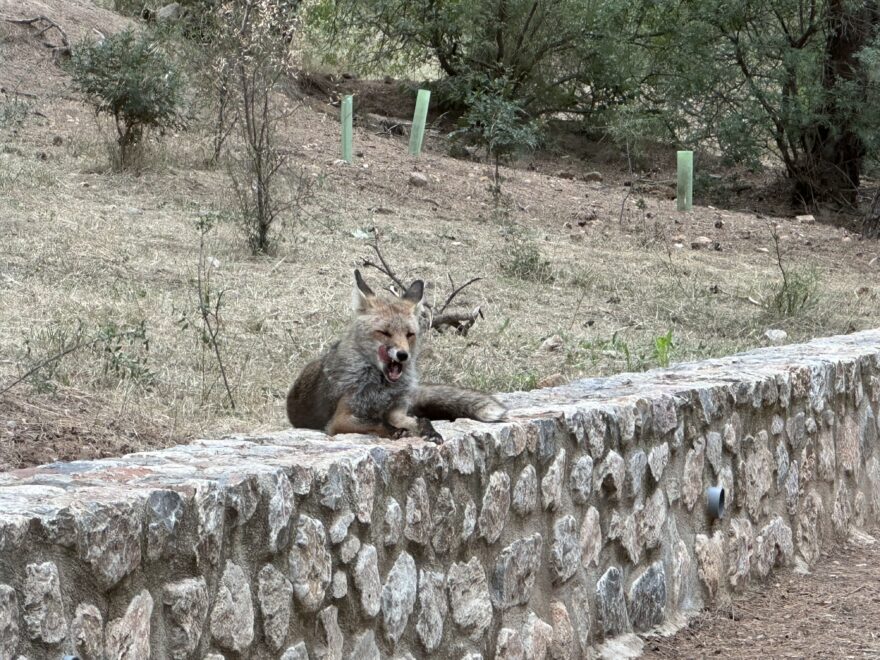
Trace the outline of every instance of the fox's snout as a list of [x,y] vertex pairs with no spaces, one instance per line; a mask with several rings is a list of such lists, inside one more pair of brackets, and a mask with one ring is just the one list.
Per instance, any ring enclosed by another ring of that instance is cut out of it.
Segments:
[[388,349],[388,353],[391,359],[401,363],[406,361],[409,357],[409,353],[405,350],[400,349],[396,347],[391,347]]

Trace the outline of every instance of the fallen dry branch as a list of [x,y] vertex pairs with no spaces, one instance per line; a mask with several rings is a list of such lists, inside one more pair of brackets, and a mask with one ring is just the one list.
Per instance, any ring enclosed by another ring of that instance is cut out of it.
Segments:
[[439,332],[443,332],[445,328],[452,328],[459,334],[466,337],[470,329],[478,319],[484,319],[480,306],[469,312],[440,314],[431,318],[431,327]]
[[[50,30],[55,29],[59,35],[61,40],[61,47],[49,42],[44,39],[42,41],[43,45],[53,50],[54,55],[70,55],[70,44],[68,36],[64,29],[53,20],[43,15],[39,15],[32,18],[15,18],[3,17],[2,20],[9,23],[31,27],[38,30],[35,36],[39,38]],[[44,23],[45,25],[40,27],[39,23]]]
[[468,286],[484,278],[476,277],[471,279],[462,285],[456,288],[451,275],[449,275],[449,280],[453,290],[441,307],[440,307],[437,314],[442,314],[457,295]]

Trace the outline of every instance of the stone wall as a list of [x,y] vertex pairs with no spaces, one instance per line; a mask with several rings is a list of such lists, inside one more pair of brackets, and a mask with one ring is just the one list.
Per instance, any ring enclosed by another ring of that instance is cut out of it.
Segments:
[[[714,605],[783,564],[815,561],[822,543],[880,519],[880,455],[877,412],[880,399],[880,330],[643,373],[576,382],[569,386],[504,396],[513,410],[511,422],[491,425],[465,421],[441,426],[443,446],[350,436],[332,441],[317,433],[296,431],[204,442],[110,460],[49,465],[0,475],[0,658],[180,658],[480,658],[583,658],[614,636],[648,630],[687,610]],[[707,513],[706,488],[720,483],[726,489],[727,513],[719,520]]]

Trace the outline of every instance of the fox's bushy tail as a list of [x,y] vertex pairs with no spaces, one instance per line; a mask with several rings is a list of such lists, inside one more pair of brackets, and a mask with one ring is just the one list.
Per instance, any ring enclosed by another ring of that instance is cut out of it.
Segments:
[[507,412],[506,408],[496,399],[489,395],[476,391],[443,385],[420,385],[417,389],[410,406],[410,414],[417,417],[425,417],[432,420],[453,420],[459,418],[469,418],[485,422],[494,422],[503,420]]

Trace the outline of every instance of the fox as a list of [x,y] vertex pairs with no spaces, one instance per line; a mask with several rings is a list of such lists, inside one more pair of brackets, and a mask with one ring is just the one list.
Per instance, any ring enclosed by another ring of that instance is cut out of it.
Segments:
[[355,270],[352,307],[354,315],[346,333],[317,358],[306,364],[289,390],[286,400],[287,417],[294,427],[320,430],[332,436],[343,433],[363,433],[388,438],[420,436],[437,444],[443,440],[431,421],[469,418],[485,422],[496,422],[504,420],[508,410],[495,397],[478,391],[444,385],[419,383],[417,364],[422,326],[424,282],[418,279],[412,282],[402,295],[393,299],[376,295],[364,280],[359,270]]

